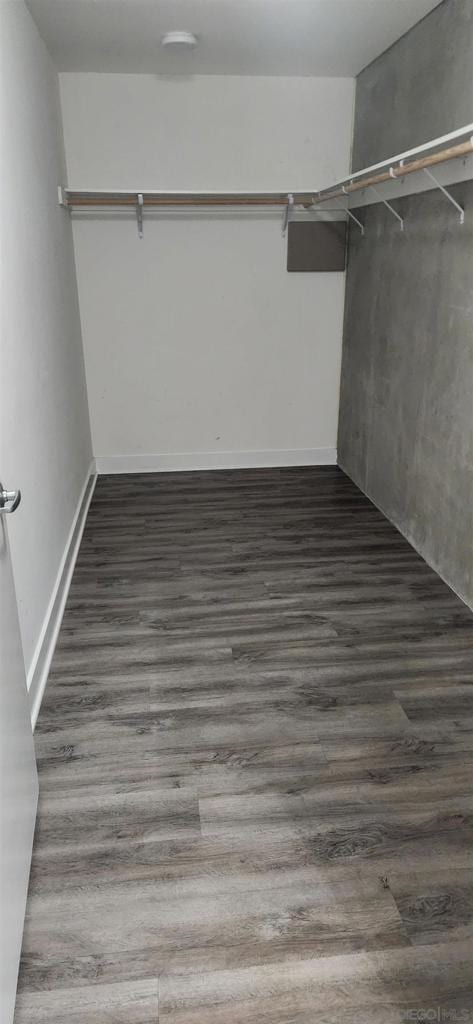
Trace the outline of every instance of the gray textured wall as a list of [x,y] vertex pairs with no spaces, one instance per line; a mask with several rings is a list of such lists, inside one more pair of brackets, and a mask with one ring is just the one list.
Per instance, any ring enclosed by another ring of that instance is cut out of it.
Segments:
[[[404,234],[383,206],[377,205],[360,211],[367,230],[363,239],[355,229],[350,231],[338,449],[340,465],[404,533],[432,566],[473,606],[473,182],[451,188],[466,210],[465,226],[461,226],[455,211],[438,191],[398,200],[397,206],[406,218]],[[360,75],[357,91],[354,150],[356,166],[364,165],[473,120],[473,0],[448,0]]]
[[358,76],[356,92],[354,138],[352,165],[354,171],[473,122],[473,0],[445,0],[439,6]]

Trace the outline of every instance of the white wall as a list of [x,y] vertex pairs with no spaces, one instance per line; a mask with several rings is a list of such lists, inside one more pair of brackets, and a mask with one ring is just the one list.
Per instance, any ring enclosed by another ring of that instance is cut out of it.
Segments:
[[[139,242],[133,214],[74,218],[74,237],[94,450],[102,468],[229,464],[277,460],[278,450],[305,450],[308,462],[316,449],[335,449],[336,439],[344,286],[344,274],[287,274],[285,244],[281,236],[281,214],[245,218],[240,214],[217,217],[206,214],[145,215],[144,240]],[[169,79],[148,75],[65,74],[60,76],[69,185],[77,188],[294,190],[315,187],[348,173],[354,85],[350,79],[200,77]],[[137,455],[162,457],[138,460]]]
[[57,75],[32,19],[22,0],[1,0],[1,169],[0,188],[1,256],[1,320],[0,479],[11,489],[22,488],[22,503],[8,524],[26,670],[31,681],[37,647],[80,495],[90,467],[91,449],[71,228],[67,214],[57,206],[57,183],[64,179],[64,158]]

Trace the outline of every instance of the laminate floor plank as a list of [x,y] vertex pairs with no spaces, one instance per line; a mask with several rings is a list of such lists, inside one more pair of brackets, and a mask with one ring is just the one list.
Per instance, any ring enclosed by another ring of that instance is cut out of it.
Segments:
[[426,1010],[473,1023],[473,615],[339,469],[325,467],[100,477],[92,501],[35,736],[40,782],[40,799],[14,1024],[292,1024],[399,1024]]
[[[137,979],[151,975],[191,973],[336,954],[346,951],[390,948],[406,945],[407,940],[400,914],[392,894],[375,877],[370,881],[352,877],[344,881],[327,881],[314,870],[312,879],[307,877],[289,886],[240,891],[236,902],[234,893],[204,894],[169,900],[156,890],[153,881],[102,886],[68,892],[67,908],[60,896],[39,897],[32,905],[24,946],[24,965],[29,964],[29,986],[49,987],[52,979],[60,988],[100,974],[101,979],[110,982]],[[41,961],[34,954],[38,947],[42,950]],[[41,917],[51,923],[46,927],[40,925]]]
[[425,1013],[432,1009],[436,1013],[443,1008],[460,1013],[464,1007],[469,1014],[473,998],[473,980],[471,972],[471,943],[452,943],[443,945],[398,949],[377,953],[361,953],[320,958],[293,963],[257,966],[239,970],[202,973],[191,976],[166,976],[159,980],[160,1020],[170,1024],[194,1024],[204,1021],[209,1024],[225,1021],[231,1024],[311,1024],[315,1020],[324,1024],[340,1024],[346,1019],[357,1024],[379,1021],[397,1024],[407,1018],[402,1011]]
[[413,944],[422,945],[473,938],[473,893],[471,873],[465,870],[441,866],[436,870],[398,874],[392,872],[389,885],[410,940]]
[[158,982],[145,980],[131,983],[103,984],[85,985],[72,989],[57,987],[37,992],[20,991],[17,1000],[16,1017],[28,1024],[91,1024],[159,1024],[158,1007]]

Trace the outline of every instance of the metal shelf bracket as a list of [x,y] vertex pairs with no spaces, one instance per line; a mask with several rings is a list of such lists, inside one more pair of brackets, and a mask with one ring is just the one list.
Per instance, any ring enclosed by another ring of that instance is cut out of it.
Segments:
[[448,200],[456,209],[459,213],[460,217],[460,224],[464,225],[465,215],[463,207],[457,202],[451,194],[438,180],[432,172],[428,168],[424,167],[423,169],[425,174],[433,181],[435,185],[445,196]]
[[288,193],[287,200],[287,204],[284,209],[282,228],[282,235],[285,236],[288,226],[290,220],[290,216],[294,205],[294,196],[292,193]]
[[360,230],[361,235],[364,236],[365,232],[364,226],[360,220],[347,208],[344,209],[348,217],[357,225]]
[[136,214],[138,231],[138,235],[141,240],[143,237],[143,196],[142,192],[137,194]]
[[[364,226],[360,220],[354,215],[347,205],[347,206],[343,208],[348,217],[359,227],[361,235],[364,236],[365,232]],[[342,190],[348,201],[349,194],[345,186],[342,186]]]
[[400,228],[402,232],[404,229],[404,220],[389,202],[381,196],[377,188],[374,185],[370,185],[371,188],[378,198],[398,221],[400,224]]

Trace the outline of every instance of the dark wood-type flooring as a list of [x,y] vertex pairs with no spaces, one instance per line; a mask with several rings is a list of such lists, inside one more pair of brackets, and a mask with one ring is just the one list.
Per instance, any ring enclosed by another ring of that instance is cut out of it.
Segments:
[[41,792],[15,1024],[240,1024],[397,1024],[405,1020],[473,1021],[473,616],[380,513],[338,469],[327,468],[101,477],[92,503],[36,734]]

